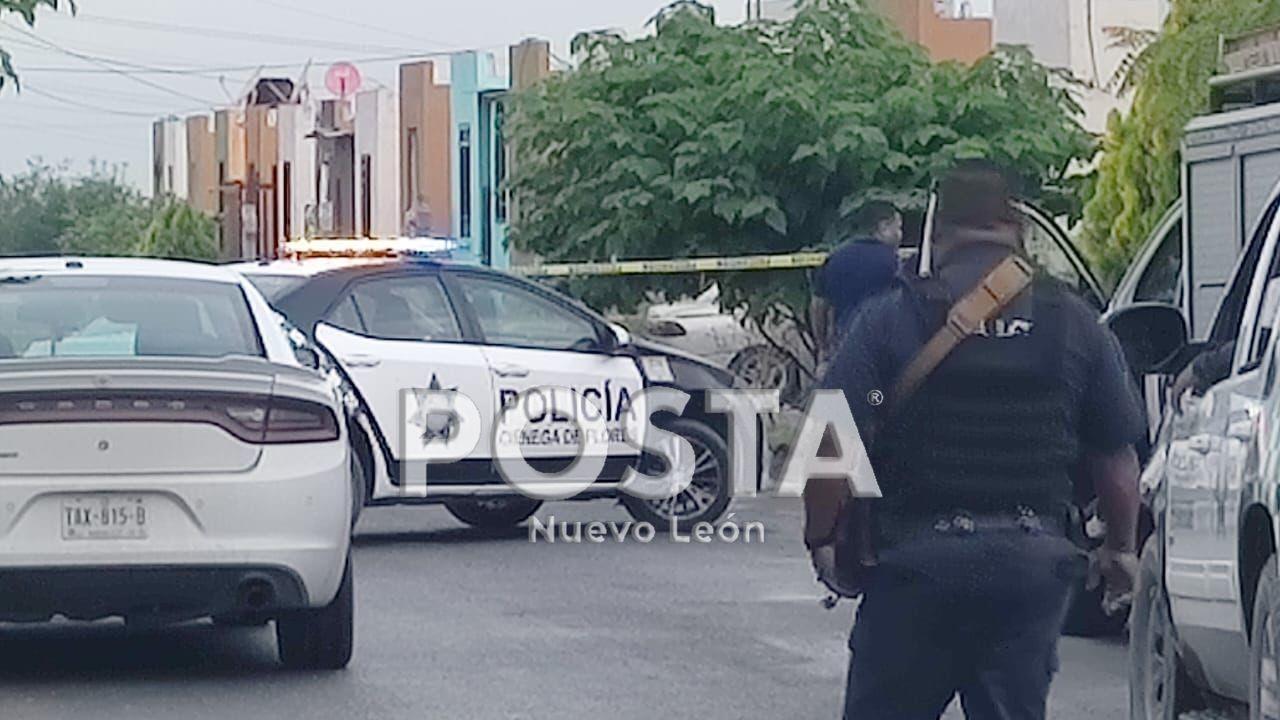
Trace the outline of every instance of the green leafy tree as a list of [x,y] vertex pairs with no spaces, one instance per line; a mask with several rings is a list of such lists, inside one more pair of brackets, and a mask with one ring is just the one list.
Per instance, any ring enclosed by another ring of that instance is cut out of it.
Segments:
[[[1015,166],[1027,179],[1027,192],[1060,210],[1070,209],[1064,182],[1073,161],[1092,156],[1093,140],[1077,123],[1078,109],[1065,85],[1022,50],[1001,51],[970,67],[931,64],[920,48],[907,42],[888,22],[856,0],[812,0],[788,23],[755,23],[737,27],[718,27],[699,12],[668,12],[654,36],[627,43],[609,35],[583,36],[576,43],[588,58],[576,72],[549,79],[514,99],[510,132],[518,161],[510,184],[518,202],[513,244],[553,261],[661,258],[793,252],[831,247],[849,236],[848,219],[869,201],[887,199],[919,209],[932,180],[959,158],[984,156]],[[796,323],[806,338],[809,291],[806,272],[769,272],[578,281],[572,289],[597,306],[630,309],[655,287],[669,296],[695,292],[711,279],[720,283],[725,306],[747,308],[749,317],[762,327]]]
[[120,174],[109,174],[100,171],[74,182],[69,189],[65,211],[67,226],[58,238],[58,251],[68,254],[94,256],[133,255],[153,216],[153,205],[134,188],[124,183]]
[[33,164],[25,172],[9,177],[0,176],[0,254],[19,255],[47,254],[126,255],[133,252],[150,220],[151,209],[147,200],[125,183],[119,170],[95,165],[87,175],[73,176],[64,168]]
[[[0,0],[0,20],[8,14],[17,14],[28,27],[34,27],[36,20],[36,11],[42,7],[48,8],[56,11],[61,6],[68,7],[74,14],[76,5],[70,0],[61,1],[57,0]],[[18,77],[12,65],[12,58],[10,54],[4,47],[0,45],[0,90],[9,80],[18,86]]]
[[149,200],[125,182],[120,169],[95,165],[86,176],[71,175],[65,168],[33,164],[26,172],[10,177],[0,176],[0,255],[70,254],[74,255],[119,256],[139,255],[210,260],[216,257],[216,224],[213,219],[171,199]]
[[1209,78],[1218,71],[1219,38],[1280,21],[1280,0],[1175,0],[1162,35],[1133,58],[1134,107],[1127,115],[1113,114],[1109,122],[1096,184],[1085,210],[1083,230],[1084,245],[1106,279],[1117,279],[1166,210],[1180,195],[1180,146],[1183,130],[1190,118],[1209,109]]
[[212,261],[218,258],[217,223],[210,217],[176,200],[165,200],[159,205],[150,224],[137,248],[137,255],[173,259]]

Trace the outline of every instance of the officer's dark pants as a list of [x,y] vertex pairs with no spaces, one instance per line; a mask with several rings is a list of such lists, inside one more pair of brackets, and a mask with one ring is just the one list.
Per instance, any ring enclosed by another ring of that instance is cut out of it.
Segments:
[[936,720],[958,693],[969,720],[1043,720],[1050,681],[1057,668],[1057,640],[1065,614],[1072,579],[1083,570],[1083,556],[1061,535],[1017,529],[980,530],[964,533],[930,530],[880,553],[880,565],[870,576],[850,642],[851,656],[845,712],[845,720]]

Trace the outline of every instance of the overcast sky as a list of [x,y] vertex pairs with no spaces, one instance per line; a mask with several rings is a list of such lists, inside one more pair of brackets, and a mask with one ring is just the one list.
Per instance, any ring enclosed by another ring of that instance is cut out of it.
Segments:
[[[20,171],[32,157],[87,170],[91,161],[126,167],[129,180],[146,189],[149,184],[151,118],[172,113],[188,114],[220,105],[241,94],[253,73],[244,66],[290,64],[267,71],[295,76],[309,59],[320,69],[336,60],[354,59],[369,81],[394,86],[397,61],[366,59],[464,49],[487,49],[502,57],[506,46],[530,36],[551,39],[554,53],[564,59],[570,39],[583,29],[618,28],[637,35],[664,0],[390,0],[77,0],[80,15],[41,13],[34,37],[10,15],[0,25],[0,44],[12,52],[25,89],[18,95],[9,84],[0,95],[0,175]],[[745,0],[711,0],[722,23],[739,23],[745,15]],[[124,70],[192,69],[197,74],[120,73]],[[975,0],[976,13],[988,14],[992,0]],[[321,82],[318,69],[312,83]]]

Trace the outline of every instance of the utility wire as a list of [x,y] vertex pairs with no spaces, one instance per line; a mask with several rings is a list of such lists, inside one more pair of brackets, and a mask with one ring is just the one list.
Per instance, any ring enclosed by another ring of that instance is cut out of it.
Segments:
[[131,150],[138,149],[135,145],[118,139],[114,139],[101,134],[92,134],[67,129],[62,126],[36,125],[20,123],[14,123],[7,120],[0,120],[0,128],[35,131],[41,134],[47,134],[102,144],[107,144]]
[[77,16],[77,21],[96,23],[149,31],[192,35],[205,38],[218,38],[287,46],[306,46],[348,51],[377,50],[412,52],[414,48],[303,38],[291,35],[279,35],[157,22],[128,18],[117,18],[106,16],[82,14]]
[[[65,48],[19,27],[15,27],[1,22],[6,27],[47,46],[52,49],[80,60],[94,64],[137,83],[178,97],[208,104],[213,104],[206,99],[173,89],[147,79],[136,76],[127,71],[114,66],[111,62]],[[116,64],[125,67],[133,64],[121,62]]]
[[[253,64],[230,66],[206,66],[183,68],[171,68],[157,67],[133,70],[134,74],[195,75],[221,73],[250,72],[262,69],[294,68],[306,63],[305,59],[286,62]],[[456,52],[480,52],[506,46],[495,45],[482,48],[472,48],[461,50],[425,51],[421,52],[349,58],[318,59],[312,61],[312,65],[326,65],[342,61],[360,64],[369,64],[446,57]],[[21,73],[105,74],[111,71],[98,68],[83,68],[48,66],[19,67]]]
[[357,27],[415,41],[428,41],[436,45],[455,47],[452,43],[442,42],[428,38],[417,36],[411,33],[362,22],[351,18],[333,15],[309,8],[301,7],[276,0],[251,0],[255,5],[259,4],[266,5],[290,11],[333,21],[348,27]]
[[160,113],[124,110],[84,102],[39,89],[24,82],[22,90],[24,94],[29,92],[65,105],[107,114],[129,117],[155,119],[158,115],[169,114],[183,114],[193,112],[207,111],[207,107],[175,113]]

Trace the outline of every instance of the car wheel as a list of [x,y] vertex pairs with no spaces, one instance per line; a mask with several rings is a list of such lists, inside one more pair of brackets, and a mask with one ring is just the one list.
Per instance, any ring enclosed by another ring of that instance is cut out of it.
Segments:
[[542,505],[542,501],[521,497],[498,497],[494,498],[471,498],[447,501],[444,506],[456,519],[474,527],[489,529],[497,529],[513,527],[523,522],[533,515]]
[[276,631],[279,656],[284,666],[293,669],[324,670],[338,670],[347,666],[352,656],[354,635],[354,594],[351,559],[349,554],[338,593],[328,606],[320,608],[289,611],[276,619]]
[[1274,720],[1280,717],[1280,581],[1277,577],[1277,561],[1273,555],[1263,568],[1257,587],[1252,617],[1250,651],[1250,689],[1249,716],[1251,720]]
[[1065,635],[1084,638],[1117,636],[1123,632],[1128,617],[1125,613],[1110,615],[1103,611],[1103,602],[1106,584],[1101,582],[1091,589],[1087,587],[1088,577],[1080,579],[1073,590],[1063,629]]
[[1135,591],[1129,649],[1129,679],[1131,710],[1130,715],[1134,720],[1177,720],[1181,713],[1199,708],[1198,692],[1189,679],[1179,657],[1175,630],[1170,613],[1168,598],[1164,588],[1157,537],[1153,536],[1147,542],[1141,555],[1138,583]]
[[697,421],[681,419],[671,422],[669,429],[690,441],[694,455],[694,472],[691,484],[674,497],[661,500],[649,500],[624,494],[621,501],[635,520],[650,523],[658,530],[668,530],[674,521],[686,527],[702,522],[715,522],[723,516],[731,500],[732,480],[730,473],[728,448],[724,440],[709,426]]
[[368,498],[368,489],[369,485],[365,465],[358,452],[353,449],[351,452],[350,471],[352,490],[351,525],[354,530]]
[[746,387],[755,389],[778,390],[783,403],[795,404],[800,394],[800,373],[798,367],[786,354],[775,348],[763,344],[746,348],[737,354],[730,362],[729,369]]

